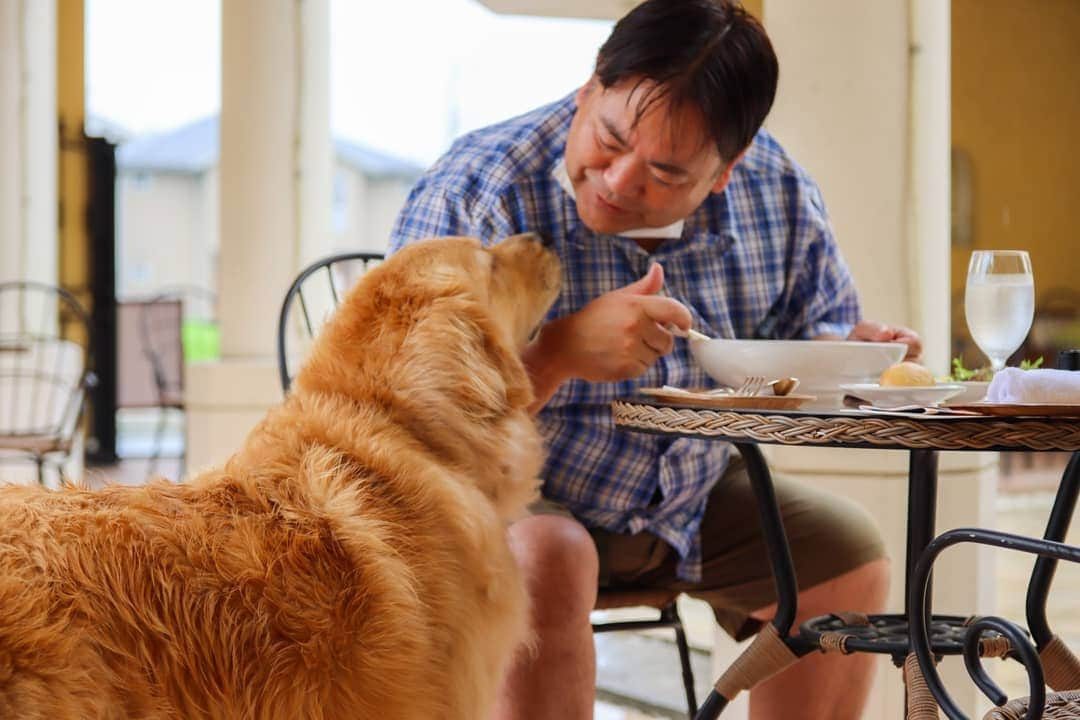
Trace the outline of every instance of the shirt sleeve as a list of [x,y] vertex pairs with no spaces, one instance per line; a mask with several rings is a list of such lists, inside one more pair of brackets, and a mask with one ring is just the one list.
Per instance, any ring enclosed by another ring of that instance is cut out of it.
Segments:
[[475,235],[463,197],[446,191],[429,172],[414,186],[396,220],[388,242],[388,254],[395,252],[411,242],[428,238],[452,235]]
[[848,336],[861,315],[859,297],[849,268],[834,237],[820,194],[809,180],[803,212],[796,225],[795,252],[793,259],[785,306],[779,314],[775,337],[809,339],[822,335]]
[[[392,253],[413,241],[441,236],[456,235],[475,237],[486,245],[515,233],[523,232],[524,225],[510,207],[506,191],[490,188],[483,179],[446,176],[434,169],[413,188],[396,220],[388,242],[388,253]],[[474,189],[472,193],[459,191],[458,186]]]
[[806,298],[804,311],[797,334],[799,338],[808,339],[823,335],[848,336],[859,319],[861,311],[858,295],[849,269],[830,233],[810,246],[804,271],[797,279],[795,294]]

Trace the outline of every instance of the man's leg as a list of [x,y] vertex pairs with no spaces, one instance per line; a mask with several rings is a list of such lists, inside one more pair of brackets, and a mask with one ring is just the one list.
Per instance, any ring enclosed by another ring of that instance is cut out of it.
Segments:
[[531,621],[534,640],[534,648],[521,648],[499,692],[494,717],[498,720],[587,720],[592,717],[595,691],[595,653],[589,615],[596,601],[598,578],[598,559],[596,547],[587,530],[573,519],[558,515],[534,515],[513,524],[509,531],[511,550],[523,572],[531,604]]
[[[784,671],[758,686],[750,694],[750,720],[781,720],[786,718],[844,720],[859,718],[873,682],[876,655],[857,653],[849,655],[815,653],[803,657]],[[870,613],[882,612],[889,587],[889,560],[882,558],[863,565],[842,575],[809,588],[799,593],[796,626],[813,617],[839,611]],[[767,621],[775,615],[775,603],[751,614],[756,620]]]
[[[839,611],[879,612],[887,597],[889,574],[881,536],[869,513],[852,501],[791,480],[773,478],[773,483],[799,585],[797,626],[807,618]],[[760,526],[755,497],[744,465],[736,458],[710,495],[701,529],[702,558],[702,581],[695,583],[673,580],[674,560],[646,579],[653,584],[680,590],[710,603],[722,628],[739,641],[751,636],[775,615],[775,587]],[[873,659],[860,655],[831,657],[812,652],[778,675],[755,688],[750,697],[752,720],[811,720],[859,717],[872,680]]]

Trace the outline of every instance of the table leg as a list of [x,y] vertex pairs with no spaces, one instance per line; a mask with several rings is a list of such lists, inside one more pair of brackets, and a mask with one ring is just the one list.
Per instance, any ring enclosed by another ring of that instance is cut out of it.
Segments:
[[768,554],[769,563],[774,575],[778,600],[777,612],[772,622],[781,637],[787,637],[794,622],[797,610],[797,580],[788,542],[776,498],[775,491],[767,464],[758,446],[754,444],[735,443],[745,461],[754,492]]
[[[909,457],[909,478],[906,557],[905,588],[905,615],[908,614],[907,598],[916,566],[925,548],[935,537],[938,453],[932,450],[911,450]],[[928,595],[931,582],[928,580]]]
[[740,689],[749,689],[755,684],[777,672],[809,651],[810,646],[789,641],[790,630],[796,618],[798,589],[795,571],[774,488],[767,464],[758,446],[751,443],[734,443],[745,461],[755,497],[769,560],[777,591],[777,611],[770,623],[772,628],[766,627],[717,682],[699,710],[696,720],[715,720]]
[[[916,575],[916,567],[924,550],[935,537],[938,453],[932,450],[912,450],[909,454],[909,469],[907,535],[905,583],[905,616],[910,616],[909,593]],[[912,699],[909,694],[907,685],[905,687],[905,718],[909,713]],[[929,599],[925,604],[924,616],[929,627],[931,607]],[[931,582],[928,576],[926,594],[929,598]]]
[[[1026,604],[1027,625],[1040,652],[1054,639],[1046,617],[1046,601],[1057,565],[1057,559],[1041,555],[1036,560],[1028,588]],[[1063,542],[1072,518],[1080,489],[1080,452],[1076,452],[1072,457],[1065,471],[1057,492],[1043,539]]]

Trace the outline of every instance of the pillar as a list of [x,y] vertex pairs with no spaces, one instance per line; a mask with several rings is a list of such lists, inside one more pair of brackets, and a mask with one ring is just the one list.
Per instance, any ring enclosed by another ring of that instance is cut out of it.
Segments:
[[[57,79],[57,0],[0,0],[0,281],[29,280],[57,285],[59,248],[57,222],[58,186]],[[4,464],[1,469],[3,481],[36,482],[36,470],[32,464]],[[81,439],[76,439],[76,448],[64,469],[71,478],[82,474]]]
[[332,156],[329,125],[329,0],[232,0],[222,3],[222,87],[219,181],[220,236],[218,304],[221,329],[221,362],[188,366],[188,466],[192,471],[224,460],[242,441],[248,431],[281,396],[274,353],[277,316],[282,299],[301,263],[330,249],[331,176]]
[[57,282],[57,235],[56,218],[57,192],[56,7],[55,0],[0,0],[0,280],[31,279],[49,283]]

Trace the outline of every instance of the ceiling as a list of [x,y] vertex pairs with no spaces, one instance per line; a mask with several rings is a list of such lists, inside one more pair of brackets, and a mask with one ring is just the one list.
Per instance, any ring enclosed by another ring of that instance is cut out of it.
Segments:
[[578,0],[478,0],[485,6],[497,13],[507,14],[578,18],[588,18],[614,20],[620,18],[630,9],[638,4],[639,0],[589,0],[585,2]]

